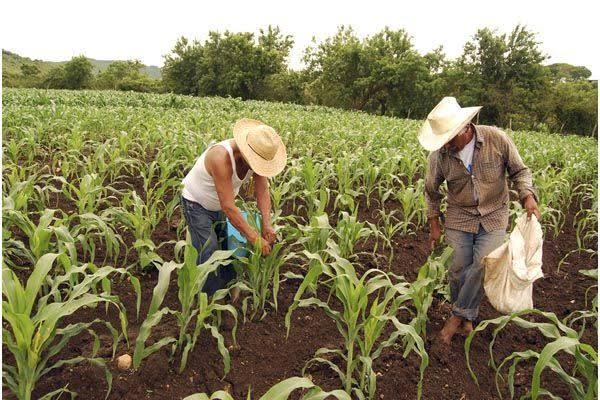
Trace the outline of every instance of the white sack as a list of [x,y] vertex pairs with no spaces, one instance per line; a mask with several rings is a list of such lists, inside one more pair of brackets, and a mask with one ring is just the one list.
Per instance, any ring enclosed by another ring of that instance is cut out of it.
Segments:
[[533,308],[532,290],[534,281],[543,277],[542,266],[542,258],[543,236],[542,228],[534,214],[528,222],[526,213],[517,218],[515,228],[511,233],[508,241],[492,252],[482,260],[485,269],[484,288],[489,301],[495,309],[502,313],[507,314]]

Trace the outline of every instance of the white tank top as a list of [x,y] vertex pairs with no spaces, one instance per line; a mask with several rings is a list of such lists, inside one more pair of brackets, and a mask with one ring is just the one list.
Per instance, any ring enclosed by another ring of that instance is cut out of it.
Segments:
[[201,155],[196,161],[192,168],[182,181],[183,187],[182,195],[185,199],[199,203],[206,209],[212,211],[220,211],[221,207],[213,178],[206,169],[205,164],[205,157],[208,150],[217,145],[224,147],[229,154],[233,171],[232,176],[232,180],[234,196],[237,196],[242,185],[254,173],[250,168],[243,179],[239,179],[236,169],[236,165],[232,147],[228,139],[218,143],[210,145]]

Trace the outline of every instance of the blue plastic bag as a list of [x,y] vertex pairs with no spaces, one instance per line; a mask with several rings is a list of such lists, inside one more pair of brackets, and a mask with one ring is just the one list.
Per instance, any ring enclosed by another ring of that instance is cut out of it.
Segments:
[[[227,250],[234,250],[234,256],[241,257],[245,257],[248,255],[248,251],[246,247],[247,240],[230,222],[227,218]],[[262,221],[260,214],[252,213],[255,219],[255,226],[258,228],[260,234],[261,221]],[[248,221],[251,226],[253,226],[251,219],[249,221],[248,212],[242,211],[243,217]]]

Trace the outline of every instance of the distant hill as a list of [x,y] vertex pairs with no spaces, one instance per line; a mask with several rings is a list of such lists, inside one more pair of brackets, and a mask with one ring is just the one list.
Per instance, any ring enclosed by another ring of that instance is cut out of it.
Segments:
[[[2,69],[3,75],[6,74],[17,75],[21,73],[21,65],[26,64],[33,64],[39,69],[42,74],[55,67],[62,64],[65,64],[67,61],[56,62],[39,60],[34,60],[3,49],[2,52]],[[97,60],[88,58],[94,67],[94,73],[97,73],[107,68],[110,64],[117,60]],[[161,79],[161,71],[160,67],[154,66],[145,66],[141,72],[154,79]]]

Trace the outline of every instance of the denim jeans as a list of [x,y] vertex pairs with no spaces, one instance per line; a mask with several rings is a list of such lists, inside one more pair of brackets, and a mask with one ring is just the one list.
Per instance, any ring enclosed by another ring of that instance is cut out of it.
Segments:
[[[220,211],[213,211],[207,210],[198,203],[186,199],[182,197],[181,201],[183,213],[188,225],[188,229],[191,237],[192,243],[198,252],[197,264],[199,265],[207,261],[216,250],[226,250],[227,233],[225,215]],[[202,290],[210,296],[219,289],[224,288],[236,275],[233,265],[225,265],[220,267],[214,272],[209,275]]]
[[483,287],[484,269],[482,261],[484,257],[500,246],[504,241],[506,230],[497,230],[486,232],[480,224],[478,233],[475,234],[446,228],[446,243],[454,249],[452,262],[448,272],[453,314],[464,318],[473,322],[477,317],[480,303],[483,296]]

